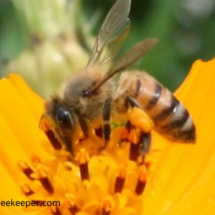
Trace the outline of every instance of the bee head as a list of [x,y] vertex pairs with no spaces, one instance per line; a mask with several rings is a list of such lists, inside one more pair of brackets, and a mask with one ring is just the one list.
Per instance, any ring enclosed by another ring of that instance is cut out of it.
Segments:
[[51,99],[53,100],[48,101],[45,106],[46,108],[46,116],[50,117],[54,123],[57,130],[62,136],[68,135],[69,136],[73,132],[75,125],[75,120],[74,115],[71,111],[67,106],[63,104],[59,97],[56,96]]

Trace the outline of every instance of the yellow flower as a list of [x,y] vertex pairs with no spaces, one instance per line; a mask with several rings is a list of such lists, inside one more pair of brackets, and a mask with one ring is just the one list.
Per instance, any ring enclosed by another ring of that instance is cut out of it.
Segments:
[[[99,153],[95,149],[102,141],[91,132],[90,138],[77,147],[78,153],[73,157],[63,148],[59,145],[51,144],[39,126],[40,118],[43,112],[44,101],[35,94],[31,90],[19,76],[13,75],[0,81],[0,128],[1,132],[0,139],[1,148],[0,165],[1,180],[0,189],[0,214],[52,214],[56,215],[63,214],[76,214],[80,215],[95,214],[106,215],[110,214],[135,215],[139,214],[148,215],[188,215],[192,214],[199,215],[214,215],[215,207],[215,187],[214,183],[215,171],[215,157],[213,127],[215,116],[214,112],[215,98],[213,94],[215,87],[213,81],[215,77],[215,59],[208,62],[196,61],[193,66],[189,75],[176,93],[176,97],[184,103],[193,117],[197,130],[197,143],[192,145],[171,143],[156,133],[152,131],[152,149],[146,157],[145,164],[137,165],[138,159],[133,153],[136,148],[125,142],[118,147],[117,142],[122,135],[127,135],[130,141],[135,143],[136,133],[128,136],[120,126],[112,131],[112,136],[107,149]],[[7,201],[26,201],[40,201],[38,206],[17,206],[6,206]],[[44,201],[52,206],[41,206]],[[45,122],[41,127],[46,131],[46,126]],[[60,205],[55,205],[53,201],[59,201]]]

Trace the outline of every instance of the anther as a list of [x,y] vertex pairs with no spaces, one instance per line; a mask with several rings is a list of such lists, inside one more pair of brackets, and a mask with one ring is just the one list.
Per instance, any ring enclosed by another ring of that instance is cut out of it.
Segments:
[[40,122],[39,126],[45,133],[50,142],[55,150],[60,150],[62,147],[61,143],[59,141],[56,137],[54,133],[49,127],[45,116],[42,116]]
[[117,177],[116,178],[114,190],[115,193],[121,193],[124,186],[126,174],[126,170],[125,167],[121,167],[119,171],[119,173]]
[[18,164],[19,169],[31,180],[35,180],[34,179],[32,176],[32,175],[34,172],[28,165],[25,161],[19,161]]
[[61,211],[60,211],[59,207],[54,206],[50,208],[50,210],[53,215],[62,215]]
[[50,195],[54,193],[54,188],[50,181],[44,168],[40,167],[37,170],[38,179],[41,183],[44,188]]
[[40,179],[40,181],[45,190],[50,194],[50,195],[54,193],[54,188],[51,183],[48,177],[47,177]]
[[146,181],[147,175],[147,170],[145,166],[141,166],[141,167],[138,174],[138,181],[135,189],[135,193],[138,195],[141,195],[143,192],[145,188],[147,180]]
[[79,209],[75,203],[74,200],[74,196],[72,195],[67,195],[65,201],[65,202],[67,205],[68,210],[69,210],[72,215],[76,214],[79,210]]
[[21,182],[20,185],[22,193],[26,196],[30,196],[31,195],[35,193],[33,192],[28,184]]
[[53,131],[49,130],[47,131],[45,131],[45,133],[50,142],[55,150],[59,150],[63,147],[62,146],[61,144],[55,136]]
[[82,182],[84,180],[89,180],[89,170],[88,168],[89,156],[88,152],[84,149],[82,149],[84,148],[80,149],[77,155],[76,160],[78,161],[81,175]]
[[35,167],[39,164],[41,163],[41,159],[37,156],[35,155],[31,157],[31,162],[34,167]]
[[111,196],[107,196],[103,203],[102,214],[103,215],[110,215],[110,214],[114,207],[114,201],[112,197]]
[[137,130],[132,129],[129,136],[130,148],[129,155],[129,159],[133,161],[137,162],[138,158],[140,154],[139,149],[139,136],[137,132]]

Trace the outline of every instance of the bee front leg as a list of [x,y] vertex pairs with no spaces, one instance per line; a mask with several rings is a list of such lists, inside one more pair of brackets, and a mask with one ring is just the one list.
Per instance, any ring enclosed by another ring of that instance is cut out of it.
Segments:
[[84,139],[87,139],[88,137],[88,126],[86,122],[82,117],[78,117],[80,125],[81,128],[84,134]]
[[109,98],[105,101],[103,109],[103,126],[102,124],[103,129],[103,133],[104,145],[100,150],[104,149],[104,147],[105,149],[110,138],[111,130],[110,122],[111,112],[111,99]]

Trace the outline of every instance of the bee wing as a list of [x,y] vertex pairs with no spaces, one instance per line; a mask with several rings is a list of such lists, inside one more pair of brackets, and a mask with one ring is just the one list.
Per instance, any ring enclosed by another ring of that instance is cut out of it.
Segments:
[[118,72],[123,70],[142,57],[147,53],[157,44],[158,40],[159,39],[153,38],[148,38],[150,39],[145,39],[142,41],[138,43],[121,57],[115,63],[110,69],[108,73],[110,77],[111,77]]
[[120,58],[119,58],[102,79],[102,80],[95,85],[90,91],[91,92],[95,92],[100,86],[117,73],[125,69],[133,63],[139,59],[147,53],[157,44],[158,40],[159,39],[154,38],[150,38],[142,41],[137,44],[127,52]]
[[128,18],[127,22],[123,23],[123,27],[122,25],[119,30],[120,30],[116,36],[105,46],[103,51],[102,52],[100,56],[100,64],[103,65],[110,61],[110,60],[114,61],[117,56],[120,49],[123,43],[126,39],[130,30],[130,21]]
[[[122,43],[126,38],[128,34],[130,26],[130,20],[128,19],[128,15],[130,10],[131,0],[118,0],[111,9],[106,17],[104,22],[100,30],[93,48],[93,50],[88,62],[87,67],[89,67],[96,64],[103,64],[115,56],[111,56],[111,52],[115,51],[114,52],[114,55],[116,55],[121,46]],[[105,48],[107,48],[107,52],[104,52]]]

